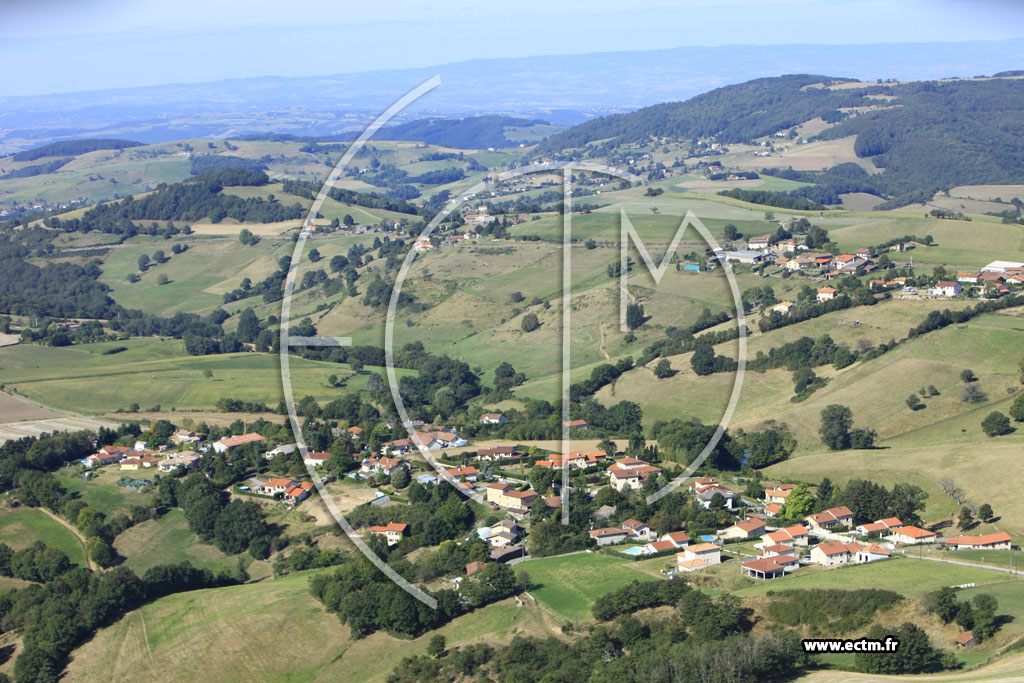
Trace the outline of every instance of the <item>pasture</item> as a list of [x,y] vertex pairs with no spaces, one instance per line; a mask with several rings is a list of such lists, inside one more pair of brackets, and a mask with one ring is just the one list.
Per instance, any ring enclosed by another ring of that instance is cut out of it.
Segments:
[[38,509],[24,507],[13,509],[6,506],[0,511],[0,542],[5,543],[15,551],[32,546],[37,540],[50,547],[54,547],[66,554],[72,563],[82,566],[86,566],[83,546],[78,537],[59,522]]

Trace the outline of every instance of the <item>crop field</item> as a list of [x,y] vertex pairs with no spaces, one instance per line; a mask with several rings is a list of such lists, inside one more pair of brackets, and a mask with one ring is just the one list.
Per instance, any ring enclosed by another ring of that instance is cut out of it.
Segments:
[[637,580],[657,580],[647,573],[634,570],[632,562],[605,555],[584,552],[560,557],[535,559],[517,565],[517,569],[526,570],[535,586],[530,592],[542,603],[566,619],[573,622],[591,620],[590,609],[596,599],[602,595]]

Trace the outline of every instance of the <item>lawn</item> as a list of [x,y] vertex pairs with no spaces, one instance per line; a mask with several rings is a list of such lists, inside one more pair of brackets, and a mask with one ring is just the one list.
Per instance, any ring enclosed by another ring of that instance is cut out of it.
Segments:
[[127,510],[133,505],[148,505],[152,502],[150,495],[115,485],[116,481],[125,476],[144,478],[152,472],[120,471],[118,467],[113,466],[98,471],[91,480],[85,480],[73,475],[74,468],[70,468],[57,475],[58,482],[69,492],[78,494],[89,506],[108,516],[118,510]]
[[585,621],[591,618],[590,608],[598,597],[636,580],[657,580],[652,576],[633,568],[633,562],[601,554],[582,553],[574,555],[531,560],[517,565],[516,569],[526,571],[535,587],[530,592],[542,603],[566,619],[572,621]]
[[40,510],[25,507],[18,509],[5,509],[0,515],[0,542],[5,543],[15,550],[26,548],[39,541],[50,547],[54,547],[65,553],[73,563],[85,566],[84,550],[77,536],[61,524]]

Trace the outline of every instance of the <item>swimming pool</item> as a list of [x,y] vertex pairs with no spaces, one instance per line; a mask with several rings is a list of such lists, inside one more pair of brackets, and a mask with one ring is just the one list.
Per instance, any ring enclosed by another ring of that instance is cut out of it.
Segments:
[[620,551],[624,554],[632,556],[642,555],[646,553],[643,546],[634,546],[627,549]]

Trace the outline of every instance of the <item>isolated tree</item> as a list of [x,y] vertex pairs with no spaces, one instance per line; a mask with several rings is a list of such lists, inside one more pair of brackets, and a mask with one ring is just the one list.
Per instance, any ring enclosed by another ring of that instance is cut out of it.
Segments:
[[637,329],[644,323],[645,319],[644,309],[641,304],[632,303],[627,305],[626,316],[626,321],[628,329],[633,330]]
[[528,313],[523,316],[521,323],[521,329],[525,332],[529,333],[538,328],[540,324],[538,317],[533,313]]
[[166,274],[160,274],[157,279],[157,285],[167,285],[170,281]]
[[440,634],[435,634],[429,640],[426,652],[430,656],[434,658],[438,658],[446,651],[446,639],[444,635]]
[[355,222],[352,216],[348,214],[345,214],[341,222],[347,227],[353,226]]
[[961,400],[964,402],[980,402],[986,399],[986,394],[975,384],[967,384],[961,387]]
[[940,395],[940,393],[938,389],[933,385],[929,385],[927,388],[928,394],[931,397],[935,396]]
[[724,226],[724,239],[728,241],[733,241],[738,239],[742,236],[735,225],[730,223]]
[[990,504],[986,503],[981,505],[978,511],[978,516],[982,521],[987,522],[991,520],[994,516],[993,510]]
[[143,254],[138,257],[138,266],[139,270],[144,271],[146,270],[150,262],[150,258],[147,254]]
[[958,527],[964,532],[974,524],[974,519],[970,509],[966,506],[960,508],[958,515]]
[[243,342],[249,343],[253,342],[260,331],[260,326],[259,319],[251,308],[246,308],[241,312],[236,332],[239,339]]
[[916,411],[924,406],[923,402],[920,399],[917,394],[911,394],[906,400],[906,404],[912,411]]
[[824,444],[832,450],[843,450],[850,447],[850,431],[853,424],[852,412],[848,407],[837,404],[833,404],[826,407],[821,414],[821,425],[819,429],[819,433]]
[[317,248],[312,248],[308,254],[310,262],[316,262],[322,259],[322,256]]
[[408,470],[404,467],[400,467],[390,475],[390,484],[397,489],[402,489],[409,485],[411,480],[411,476]]
[[987,416],[981,423],[982,428],[988,437],[992,437],[1009,434],[1013,431],[1009,418],[1000,412],[994,411]]
[[509,299],[514,303],[518,303],[523,301],[525,297],[520,291],[514,291],[509,293]]
[[1024,393],[1020,393],[1015,399],[1010,408],[1009,411],[1010,416],[1017,422],[1024,422]]
[[967,383],[975,382],[978,379],[971,369],[964,369],[960,374],[960,378],[962,382]]
[[670,360],[663,358],[655,365],[655,367],[653,371],[656,378],[661,379],[671,377],[674,373],[671,367]]

